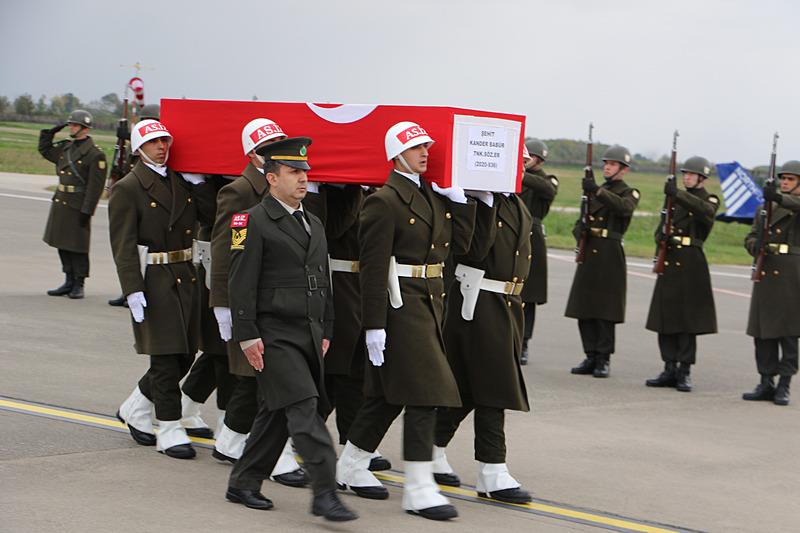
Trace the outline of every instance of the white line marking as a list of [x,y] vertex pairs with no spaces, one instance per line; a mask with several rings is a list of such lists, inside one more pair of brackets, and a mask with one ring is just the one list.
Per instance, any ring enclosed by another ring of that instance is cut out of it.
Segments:
[[[0,193],[0,196],[4,197],[20,199],[34,200],[51,203],[53,198],[47,198],[43,197],[22,195],[7,193]],[[103,203],[98,203],[97,207],[107,208],[107,204]]]

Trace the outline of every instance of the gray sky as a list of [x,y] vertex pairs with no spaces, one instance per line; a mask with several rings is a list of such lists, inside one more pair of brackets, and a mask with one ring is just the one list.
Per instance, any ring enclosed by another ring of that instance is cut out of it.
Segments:
[[72,92],[87,101],[111,92],[121,93],[133,70],[118,67],[138,61],[155,69],[141,71],[148,102],[164,97],[239,99],[356,103],[450,105],[526,114],[528,136],[584,138],[589,120],[594,121],[597,141],[623,143],[633,151],[653,156],[668,152],[673,129],[680,129],[679,157],[701,154],[716,162],[738,160],[747,166],[767,162],[773,131],[781,132],[778,160],[800,159],[798,40],[800,36],[800,4],[786,0],[560,1],[469,0],[333,1],[314,0],[277,2],[146,0],[134,2],[1,0],[0,11],[0,94],[13,98],[26,91],[34,96]]

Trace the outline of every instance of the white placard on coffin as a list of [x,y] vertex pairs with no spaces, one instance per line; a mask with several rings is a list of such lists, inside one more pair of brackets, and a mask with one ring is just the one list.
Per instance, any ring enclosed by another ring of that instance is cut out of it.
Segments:
[[517,192],[521,122],[498,118],[463,115],[456,114],[453,119],[452,178],[452,183],[466,189],[499,192]]

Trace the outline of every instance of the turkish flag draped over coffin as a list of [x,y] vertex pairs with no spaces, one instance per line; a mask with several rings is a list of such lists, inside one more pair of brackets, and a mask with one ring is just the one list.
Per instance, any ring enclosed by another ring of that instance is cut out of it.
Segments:
[[440,106],[342,105],[277,102],[161,99],[161,122],[167,126],[174,139],[169,158],[169,166],[178,171],[212,174],[239,175],[248,161],[242,149],[241,134],[244,125],[254,118],[267,118],[276,121],[288,136],[308,136],[314,140],[308,152],[310,166],[309,179],[322,182],[383,185],[392,165],[385,158],[384,139],[386,131],[395,123],[408,120],[420,124],[435,141],[430,150],[426,179],[445,187],[454,184],[470,189],[516,192],[520,190],[522,171],[522,152],[525,116]]

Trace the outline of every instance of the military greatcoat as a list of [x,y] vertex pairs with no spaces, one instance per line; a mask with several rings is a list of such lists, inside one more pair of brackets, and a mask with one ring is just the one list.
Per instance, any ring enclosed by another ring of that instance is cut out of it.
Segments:
[[55,163],[59,184],[53,198],[43,238],[44,242],[53,247],[77,253],[88,253],[91,233],[89,224],[81,225],[81,216],[92,216],[103,191],[106,178],[106,156],[90,137],[80,141],[68,140],[52,143],[55,133],[49,130],[41,130],[39,140],[38,151],[47,160]]
[[[588,221],[591,231],[587,244],[584,262],[577,266],[568,300],[565,316],[583,320],[596,319],[617,323],[624,323],[626,299],[626,261],[622,241],[640,197],[640,193],[621,180],[605,182],[591,201]],[[580,235],[580,219],[576,224],[573,232],[577,240]]]
[[[209,304],[210,298],[210,289],[205,285],[206,273],[205,266],[200,263],[197,268],[200,285],[200,330],[199,349],[205,353],[223,355],[227,354],[226,344],[219,335],[219,328],[212,308]],[[197,230],[197,240],[210,242],[212,238],[213,225],[214,217],[210,223],[199,220]],[[219,175],[213,175],[208,178],[208,185],[212,194],[216,197],[221,188],[231,183],[229,179]],[[213,268],[213,256],[212,258],[212,270]],[[227,279],[225,283],[227,291]]]
[[547,248],[543,220],[549,212],[550,207],[557,193],[559,182],[555,176],[546,174],[542,169],[532,171],[526,171],[522,180],[522,190],[519,195],[525,205],[532,216],[531,244],[533,257],[521,296],[523,302],[535,304],[543,304],[547,302]]
[[[704,189],[694,189],[687,191],[679,190],[674,202],[672,225],[672,236],[668,242],[664,271],[657,279],[645,328],[663,334],[688,333],[698,335],[717,332],[716,313],[708,264],[703,249],[703,243],[707,240],[713,226],[715,214],[719,206],[719,199]],[[661,225],[656,232],[656,244],[660,242],[663,235]]]
[[383,366],[375,367],[368,363],[365,378],[365,397],[384,397],[389,404],[398,405],[460,407],[461,403],[457,385],[445,355],[442,333],[444,302],[444,284],[442,277],[420,278],[401,277],[399,281],[403,305],[396,310],[389,303],[387,288],[390,258],[395,255],[397,263],[410,265],[437,264],[444,262],[451,249],[456,255],[468,252],[474,228],[475,203],[457,204],[433,192],[429,184],[423,181],[420,187],[404,176],[393,171],[383,187],[366,199],[361,213],[359,238],[362,311],[362,325],[364,329],[385,329],[387,337]]

